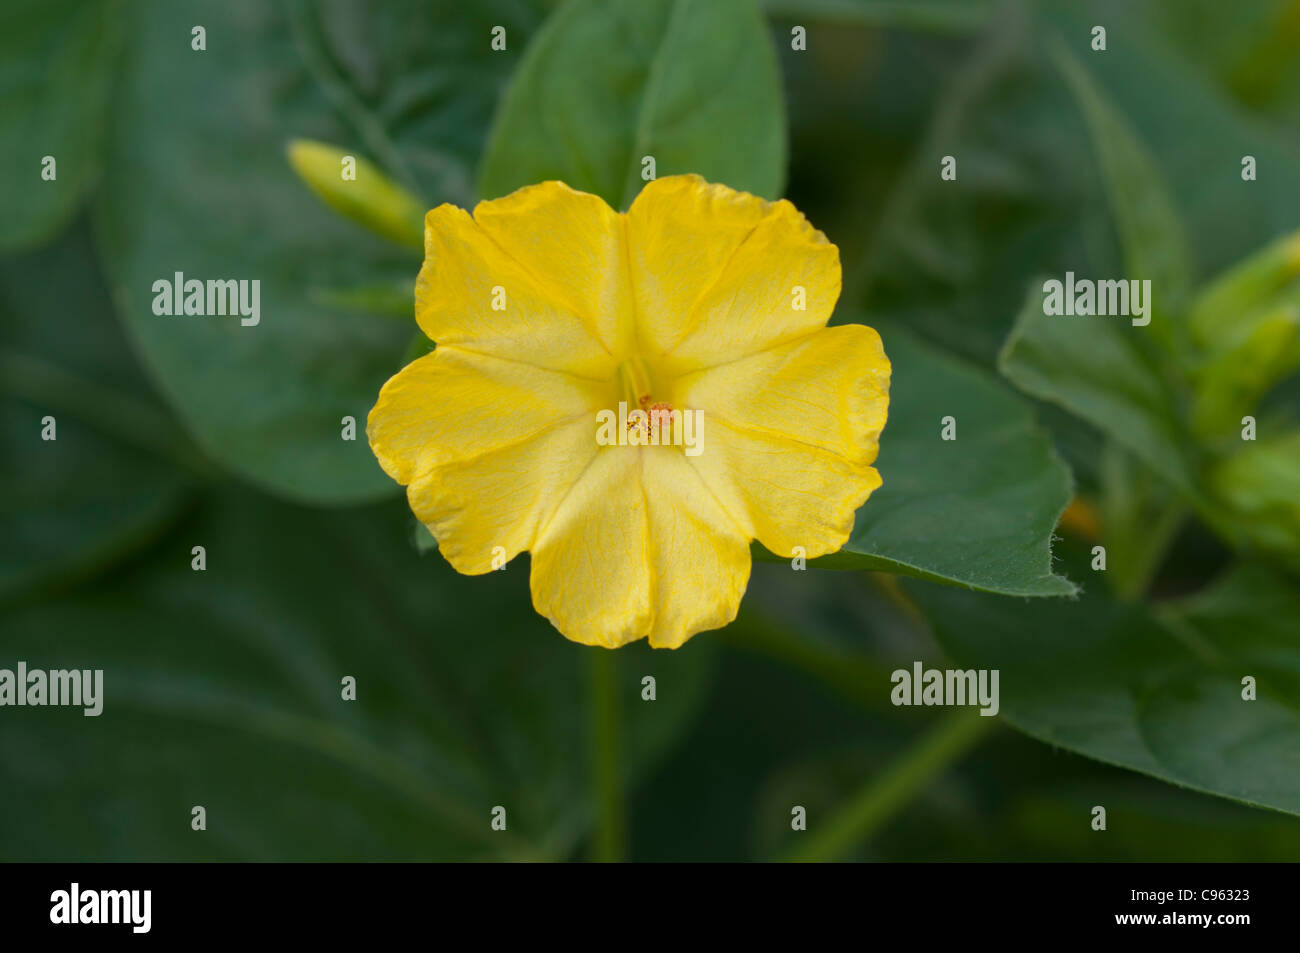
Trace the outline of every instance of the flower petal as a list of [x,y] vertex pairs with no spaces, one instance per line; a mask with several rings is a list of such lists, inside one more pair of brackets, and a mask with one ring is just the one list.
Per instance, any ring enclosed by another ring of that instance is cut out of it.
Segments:
[[882,482],[873,466],[887,413],[890,366],[876,331],[863,325],[848,325],[825,329],[739,360],[678,379],[674,399],[701,412],[705,422],[704,453],[690,460],[732,516],[773,552],[786,556],[797,546],[810,558],[840,549],[852,531],[855,511]]
[[747,536],[727,515],[680,451],[673,447],[632,448],[602,448],[539,537],[533,552],[531,584],[535,608],[569,638],[585,644],[615,647],[648,635],[651,646],[676,648],[697,632],[723,627],[734,619],[748,581],[751,564]]
[[648,505],[651,563],[654,573],[654,619],[648,642],[655,648],[678,648],[697,632],[721,628],[734,620],[749,579],[751,564],[749,537],[724,510],[685,456],[674,448],[646,448],[642,450],[644,483]]
[[512,358],[585,377],[608,379],[615,369],[631,328],[622,225],[617,215],[599,197],[573,190],[559,182],[546,182],[476,206],[473,215],[446,203],[426,214],[426,256],[416,284],[416,318],[422,330],[437,343]]
[[721,418],[735,426],[782,441],[797,442],[821,448],[857,464],[871,464],[877,456],[879,437],[886,421],[891,368],[876,330],[862,325],[845,325],[827,328],[735,361],[677,378],[671,398],[680,406],[700,409],[708,422]]
[[648,542],[647,504],[640,477],[639,454],[630,448],[606,447],[597,452],[540,534],[533,549],[530,582],[534,607],[568,638],[584,644],[616,647],[647,635],[653,622],[651,557]]
[[438,464],[473,459],[489,452],[527,441],[569,421],[587,419],[594,435],[594,411],[604,395],[604,387],[553,371],[448,346],[438,346],[435,351],[416,360],[387,381],[368,417],[367,431],[372,449],[387,474],[406,485]]
[[734,360],[826,325],[840,292],[841,278],[838,250],[787,201],[769,202],[690,175],[666,177],[647,184],[627,213],[628,248],[640,346],[667,376]]
[[812,558],[840,550],[851,534],[856,511],[882,482],[874,467],[856,464],[820,448],[738,428],[719,420],[710,420],[706,451],[689,460],[716,498],[738,525],[772,552],[785,557],[796,555],[795,547],[801,547],[803,556]]
[[539,532],[600,449],[594,440],[595,418],[587,414],[530,439],[493,449],[468,460],[455,460],[438,464],[410,484],[407,491],[411,509],[439,541],[439,551],[459,573],[472,574],[487,573],[534,546]]

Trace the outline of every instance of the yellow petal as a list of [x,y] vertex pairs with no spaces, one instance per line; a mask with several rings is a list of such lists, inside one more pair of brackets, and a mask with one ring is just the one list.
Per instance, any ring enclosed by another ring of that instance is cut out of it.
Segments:
[[466,460],[455,460],[438,464],[410,484],[407,494],[412,510],[438,540],[440,553],[462,574],[479,574],[493,570],[534,545],[539,531],[600,449],[594,441],[594,416],[587,414],[522,442],[509,444]]
[[561,504],[534,546],[531,582],[535,608],[569,638],[585,644],[615,647],[646,636],[652,646],[676,648],[697,632],[723,627],[735,618],[751,570],[747,536],[724,511],[678,449],[670,447],[603,447]]
[[616,647],[647,635],[653,621],[651,563],[648,541],[647,505],[640,478],[639,454],[629,447],[605,447],[598,452],[539,535],[532,552],[530,583],[534,607],[568,638],[584,644]]
[[640,344],[647,358],[668,376],[737,359],[826,325],[840,292],[841,277],[838,250],[787,201],[769,202],[690,175],[666,177],[647,184],[627,213],[628,249]]
[[681,377],[675,382],[672,399],[676,405],[702,410],[705,421],[724,420],[740,428],[778,440],[797,442],[824,449],[861,465],[875,462],[879,437],[886,421],[891,368],[876,330],[862,325],[844,325],[825,329],[736,361]]
[[641,450],[647,503],[651,559],[654,576],[654,619],[648,642],[655,648],[677,648],[697,632],[721,628],[734,621],[752,569],[748,535],[724,510],[682,453],[674,448],[646,448]]
[[688,460],[733,520],[772,552],[785,557],[795,556],[797,546],[808,559],[840,550],[852,531],[856,511],[882,482],[878,472],[870,466],[851,463],[843,457],[811,445],[737,428],[720,420],[709,420],[704,453]]
[[560,183],[550,182],[522,189],[503,198],[478,204],[472,218],[466,211],[444,203],[426,215],[426,257],[416,284],[416,318],[422,330],[437,343],[523,361],[589,378],[609,379],[618,363],[623,337],[630,333],[622,227],[618,217],[600,198],[573,190]]
[[797,546],[810,558],[838,550],[851,534],[855,512],[882,481],[873,466],[887,413],[890,366],[875,330],[859,325],[829,328],[737,361],[684,377],[676,382],[675,401],[701,411],[705,424],[702,455],[689,459],[730,513],[770,550],[782,556],[793,555]]
[[399,483],[408,484],[438,464],[453,461],[469,461],[488,452],[527,441],[569,421],[591,419],[604,394],[604,385],[595,385],[559,372],[441,345],[434,352],[411,363],[384,385],[366,423],[370,444],[383,469]]

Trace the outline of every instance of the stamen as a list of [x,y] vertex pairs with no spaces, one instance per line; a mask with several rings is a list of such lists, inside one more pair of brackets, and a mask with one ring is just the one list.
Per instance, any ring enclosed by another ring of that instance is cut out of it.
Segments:
[[652,392],[649,371],[642,359],[634,357],[625,361],[620,365],[618,374],[622,398],[630,407],[643,409],[651,400]]
[[675,410],[670,403],[655,399],[652,382],[647,365],[639,358],[633,357],[623,362],[618,368],[618,384],[621,402],[627,409],[628,417],[626,425],[627,431],[638,435],[636,445],[659,445],[661,441],[670,442],[674,440],[681,420],[681,413]]

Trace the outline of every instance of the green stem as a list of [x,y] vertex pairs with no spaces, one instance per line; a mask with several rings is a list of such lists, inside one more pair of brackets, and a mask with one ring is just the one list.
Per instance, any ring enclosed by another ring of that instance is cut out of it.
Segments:
[[720,640],[739,649],[759,654],[799,668],[870,712],[891,710],[888,700],[889,671],[858,655],[842,652],[797,635],[754,612],[742,610],[736,620],[717,634]]
[[805,845],[783,858],[792,862],[821,862],[841,859],[878,830],[883,823],[908,804],[918,792],[971,749],[992,729],[997,719],[962,708],[950,714],[893,762],[825,823],[816,834],[811,835]]
[[412,191],[416,190],[415,177],[381,121],[365,102],[331,58],[315,8],[304,0],[289,6],[289,24],[292,37],[308,73],[316,81],[333,106],[360,138],[365,147],[384,170]]
[[598,648],[587,650],[590,661],[592,765],[593,799],[597,812],[592,858],[599,862],[619,862],[624,858],[626,834],[625,807],[620,754],[620,727],[617,670],[617,659],[614,651]]
[[1188,513],[1187,506],[1180,501],[1176,500],[1167,505],[1158,515],[1152,527],[1142,535],[1141,541],[1135,544],[1130,556],[1130,561],[1122,573],[1117,574],[1114,588],[1120,599],[1126,601],[1134,601],[1142,597],[1151,586],[1169,548],[1183,525]]

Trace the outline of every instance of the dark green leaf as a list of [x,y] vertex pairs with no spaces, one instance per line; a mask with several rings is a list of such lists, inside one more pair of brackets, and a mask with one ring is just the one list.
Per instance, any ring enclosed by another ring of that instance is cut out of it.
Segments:
[[[1062,41],[1085,66],[1095,93],[1123,117],[1123,127],[1139,130],[1148,156],[1134,160],[1132,150],[1112,141],[1116,168],[1138,166],[1164,180],[1166,198],[1139,197],[1128,211],[1137,227],[1161,220],[1184,220],[1192,251],[1161,253],[1162,260],[1195,262],[1202,278],[1236,263],[1273,236],[1293,231],[1300,218],[1300,193],[1290,185],[1300,174],[1300,148],[1227,102],[1197,71],[1204,64],[1180,61],[1143,15],[1143,5],[1117,6],[1106,14],[1108,50],[1094,53],[1088,46],[1097,13],[1070,0],[1038,4],[1029,17],[1007,4],[944,93],[909,170],[882,213],[869,219],[877,233],[862,263],[845,262],[848,299],[889,314],[944,346],[983,360],[992,358],[1007,333],[1029,280],[1044,274],[1060,278],[1067,269],[1088,277],[1120,277],[1128,267],[1117,244],[1108,185],[1087,120],[1049,51]],[[957,158],[957,181],[940,180],[938,160],[946,154]],[[1254,155],[1261,170],[1257,181],[1242,181],[1241,158]],[[1156,289],[1157,308],[1174,303],[1172,296]]]
[[767,26],[751,0],[653,0],[613,3],[602,0],[569,0],[555,12],[532,41],[497,116],[478,182],[481,197],[495,198],[532,183],[555,178],[601,196],[616,208],[625,208],[642,188],[643,157],[654,156],[657,176],[689,172],[771,199],[780,194],[785,174],[786,131],[779,76]]
[[[525,4],[404,1],[379,8],[364,2],[274,5],[244,0],[216,5],[187,2],[141,2],[130,7],[133,50],[122,81],[109,145],[100,234],[121,316],[164,395],[212,457],[246,478],[279,494],[319,503],[338,503],[396,493],[397,487],[378,467],[364,439],[341,440],[342,417],[364,420],[384,380],[395,371],[414,326],[318,305],[313,289],[415,281],[419,253],[391,246],[332,214],[297,178],[285,158],[285,144],[296,137],[351,144],[430,202],[466,199],[468,172],[497,88],[512,60],[489,49],[491,25],[501,23],[522,34],[531,17]],[[190,278],[260,280],[261,321],[257,326],[241,326],[239,317],[154,315],[153,283],[178,272]],[[190,49],[192,25],[206,25],[206,52]]]
[[1180,424],[1172,397],[1160,371],[1133,338],[1147,332],[1121,317],[1105,316],[1082,317],[1044,314],[1042,280],[1032,284],[1015,326],[999,357],[999,370],[1026,393],[1065,408],[1108,434],[1158,473],[1183,489],[1192,485]]
[[[885,482],[859,511],[854,532],[842,552],[812,563],[833,568],[858,568],[896,572],[986,591],[1025,596],[1072,595],[1074,584],[1053,573],[1050,542],[1056,522],[1071,497],[1071,477],[1028,407],[988,376],[913,341],[904,332],[884,330],[886,351],[893,365],[889,413],[877,466]],[[943,418],[955,417],[956,440],[942,440]]]
[[[167,466],[168,458],[187,460],[188,442],[153,399],[117,327],[83,224],[53,245],[37,252],[0,260],[0,320],[6,328],[0,363],[0,517],[5,527],[5,544],[0,554],[0,602],[33,595],[97,573],[138,550],[176,518],[185,499],[183,480]],[[56,440],[42,440],[42,419],[53,416]]]
[[1056,60],[1085,116],[1104,176],[1128,278],[1151,280],[1154,330],[1166,333],[1165,323],[1190,291],[1193,270],[1185,229],[1171,198],[1163,175],[1129,123],[1095,84],[1088,72],[1063,43],[1056,46]]
[[[1300,657],[1294,638],[1300,603],[1292,581],[1267,569],[1239,569],[1199,597],[1152,614],[1090,596],[1078,601],[1037,601],[1023,605],[926,586],[912,589],[933,618],[941,644],[960,665],[1000,670],[1001,713],[1010,723],[1040,740],[1171,782],[1256,805],[1300,814],[1300,721],[1294,701],[1300,691]],[[1257,700],[1243,700],[1243,678],[1256,679]]]
[[[15,249],[48,239],[69,221],[98,174],[112,73],[121,45],[121,4],[116,0],[7,0],[0,15],[0,142],[0,180],[5,183],[4,215],[0,216],[0,249]],[[55,178],[47,181],[43,176],[45,156],[53,157]]]
[[[590,648],[570,643],[532,611],[523,559],[485,577],[458,577],[439,556],[422,558],[401,542],[407,508],[398,502],[352,511],[317,512],[242,493],[215,500],[157,547],[155,560],[68,599],[8,612],[0,626],[0,655],[6,667],[103,669],[103,713],[88,719],[78,709],[6,708],[0,723],[0,757],[7,771],[0,793],[0,856],[13,860],[362,860],[568,857],[578,848],[591,820],[587,667]],[[706,642],[681,653],[654,652],[642,645],[616,653],[623,763],[630,784],[638,781],[687,725],[708,686],[711,654]],[[190,830],[192,806],[207,808],[207,831]],[[641,678],[657,677],[657,700],[641,701]],[[191,546],[206,546],[206,571],[191,570]],[[492,809],[506,807],[507,831],[492,831]],[[343,677],[355,678],[356,701],[343,700]]]

